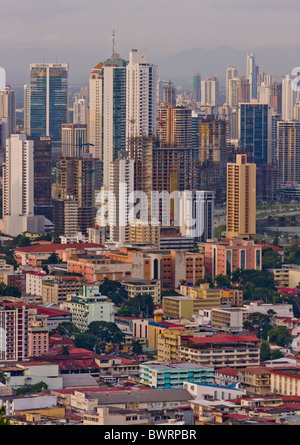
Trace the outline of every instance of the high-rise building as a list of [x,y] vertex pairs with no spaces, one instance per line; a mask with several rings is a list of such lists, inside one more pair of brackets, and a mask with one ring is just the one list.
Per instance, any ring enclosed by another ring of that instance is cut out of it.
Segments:
[[0,90],[0,119],[7,118],[8,126],[8,137],[14,133],[16,125],[16,105],[15,92],[11,86],[7,85],[4,90]]
[[250,99],[256,99],[257,97],[257,86],[258,74],[259,70],[257,65],[256,64],[255,58],[254,54],[251,53],[247,55],[247,76],[249,80],[250,86]]
[[201,102],[201,76],[199,72],[197,71],[193,77],[193,101],[196,102]]
[[102,138],[103,118],[102,114],[103,88],[103,75],[102,68],[104,63],[100,62],[92,69],[89,78],[89,124],[88,141],[90,145],[90,152],[94,158],[102,159]]
[[270,104],[276,114],[277,112],[280,116],[282,112],[282,83],[278,82],[275,82],[271,84],[271,91]]
[[67,122],[68,94],[68,64],[58,63],[36,63],[30,65],[30,132],[31,136],[51,136],[53,144],[60,144],[61,140],[61,125]]
[[175,106],[176,104],[176,91],[174,86],[172,82],[170,81],[163,86],[163,103],[166,107],[166,105],[170,105]]
[[88,228],[94,226],[96,214],[96,192],[101,189],[102,164],[100,160],[92,158],[64,157],[57,160],[56,165],[56,177],[52,189],[53,204],[56,205],[58,201],[75,200],[78,207],[78,222],[77,226],[79,231],[86,233]]
[[182,213],[182,219],[180,232],[182,236],[194,237],[197,242],[205,242],[209,239],[213,239],[214,237],[213,231],[214,225],[213,226],[214,203],[214,192],[209,191],[189,190],[182,193],[181,207]]
[[66,123],[62,125],[62,142],[61,140],[62,148],[62,157],[81,157],[84,153],[88,152],[87,143],[87,124],[71,123]]
[[157,101],[157,66],[147,62],[147,54],[133,49],[129,54],[129,62],[127,66],[126,91],[126,140],[129,145],[129,139],[138,137],[142,138],[152,137],[156,135]]
[[217,78],[212,76],[208,76],[205,81],[201,81],[201,102],[203,106],[218,107],[219,105],[219,82]]
[[29,140],[33,140],[33,152],[34,174],[34,215],[43,215],[52,222],[53,212],[51,188],[52,184],[52,170],[51,166],[52,150],[52,142],[49,136],[34,137],[28,137]]
[[27,139],[26,134],[13,134],[6,142],[6,152],[5,163],[3,169],[3,206],[4,232],[14,236],[27,231],[39,232],[44,230],[44,217],[34,217],[34,141]]
[[11,305],[3,302],[0,307],[0,360],[6,362],[20,362],[26,360],[28,360],[29,356],[28,333],[28,313],[29,311],[24,304],[17,304]]
[[227,163],[227,208],[226,212],[227,220],[227,238],[249,238],[256,234],[256,164],[247,162],[247,155],[243,154],[238,154],[236,157],[236,163]]
[[233,66],[229,66],[226,70],[226,103],[230,105],[229,100],[229,83],[231,79],[236,78],[237,78],[238,74],[237,68]]
[[129,197],[134,191],[134,160],[130,158],[129,154],[126,150],[118,152],[118,159],[111,163],[110,167],[109,184],[109,211],[108,215],[110,231],[110,241],[121,243],[129,242],[130,238],[129,213],[133,206],[133,202],[129,202]]
[[83,98],[79,96],[80,97],[75,97],[73,108],[73,123],[82,124],[87,124],[87,113],[88,103],[87,99]]
[[239,136],[241,148],[245,150],[249,150],[257,163],[271,163],[271,107],[267,104],[261,104],[254,100],[250,103],[241,103],[239,107]]
[[126,145],[126,67],[128,62],[121,58],[120,55],[113,50],[112,57],[104,62],[102,70],[103,72],[103,139],[102,143],[103,149],[103,184],[107,185],[109,181],[109,174],[110,164],[116,160],[119,152],[125,149]]
[[25,134],[30,135],[30,112],[31,104],[30,95],[31,97],[30,88],[30,84],[25,84],[24,87],[24,121],[23,126]]
[[292,183],[300,183],[300,122],[290,120],[288,121],[279,121],[277,124],[277,134],[278,138],[277,147],[277,157],[280,173],[280,180],[281,184]]
[[293,81],[292,77],[288,74],[282,81],[282,120],[286,120],[293,119],[293,109],[296,99],[296,93],[292,87]]
[[181,106],[163,105],[158,108],[158,139],[161,147],[188,147],[191,143],[191,137],[192,113],[190,108]]

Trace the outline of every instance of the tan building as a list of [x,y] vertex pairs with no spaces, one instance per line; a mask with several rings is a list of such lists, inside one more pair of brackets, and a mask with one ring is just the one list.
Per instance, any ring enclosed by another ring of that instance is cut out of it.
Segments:
[[160,247],[160,226],[154,226],[149,223],[145,224],[142,223],[137,220],[130,223],[129,230],[129,242],[132,244],[145,244],[152,245],[156,247]]
[[250,395],[263,395],[271,393],[271,376],[270,372],[267,368],[258,366],[259,367],[253,367],[237,369],[237,379],[240,384],[242,388],[246,389],[247,393]]
[[178,329],[166,329],[158,336],[157,347],[157,359],[163,361],[174,361],[178,360],[178,352],[180,344],[181,334],[182,336],[183,331]]
[[241,332],[243,329],[243,324],[246,319],[247,313],[245,309],[239,308],[213,308],[211,314],[212,327],[219,330],[233,333],[234,332]]
[[221,306],[229,306],[242,307],[243,305],[243,290],[232,288],[230,289],[220,289]]
[[278,283],[278,286],[283,287],[289,287],[289,270],[287,269],[273,269],[274,280]]
[[125,288],[128,293],[129,298],[133,298],[139,294],[146,295],[144,294],[149,294],[152,296],[154,304],[156,305],[160,304],[161,300],[161,286],[159,280],[152,280],[128,278],[122,278],[118,280]]
[[236,155],[236,163],[227,163],[227,170],[227,238],[248,238],[256,234],[256,164],[247,162],[247,155]]
[[73,279],[50,280],[42,282],[42,304],[50,302],[56,304],[56,305],[62,303],[67,300],[67,296],[70,294],[82,293],[83,282],[79,280],[73,278]]
[[198,337],[194,336],[182,337],[178,357],[182,361],[186,361],[206,366],[212,366],[215,368],[223,368],[225,367],[240,368],[247,366],[260,366],[260,340],[254,336],[248,335],[227,335],[216,335],[209,337]]
[[83,417],[83,424],[86,425],[130,425],[146,425],[149,423],[148,420],[149,414],[138,411],[131,410],[129,411],[125,409],[110,407],[97,407],[97,411],[85,413]]

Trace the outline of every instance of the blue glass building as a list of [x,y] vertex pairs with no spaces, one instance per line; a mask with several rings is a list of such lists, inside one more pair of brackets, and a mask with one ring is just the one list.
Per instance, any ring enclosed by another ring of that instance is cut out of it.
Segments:
[[39,63],[30,65],[30,117],[30,130],[31,136],[50,136],[53,143],[61,143],[61,124],[67,122],[67,108],[68,86],[68,64],[54,63]]

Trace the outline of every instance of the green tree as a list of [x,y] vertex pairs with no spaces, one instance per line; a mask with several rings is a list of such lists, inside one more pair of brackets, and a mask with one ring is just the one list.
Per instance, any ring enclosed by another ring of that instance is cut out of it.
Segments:
[[120,282],[111,280],[105,277],[102,283],[99,287],[99,290],[101,294],[106,296],[111,299],[116,306],[120,306],[125,303],[128,299],[128,294],[125,288]]
[[260,351],[260,361],[263,362],[269,360],[270,360],[271,356],[271,351],[269,343],[270,342],[266,341],[267,340],[261,342]]
[[133,353],[138,355],[142,353],[143,349],[142,345],[138,339],[137,340],[133,339],[132,342],[132,351]]
[[257,312],[255,312],[250,314],[249,315],[247,319],[244,323],[244,329],[252,331],[256,331],[259,338],[267,340],[268,333],[272,328],[271,321],[271,317],[267,315]]
[[228,288],[232,288],[231,281],[230,282],[230,277],[226,275],[226,276],[220,274],[215,277],[215,283],[217,288],[221,288],[225,287]]
[[289,331],[285,326],[279,326],[279,327],[275,329],[271,329],[268,333],[269,341],[271,343],[275,343],[276,345],[284,347],[288,345],[292,342],[293,338],[293,337]]
[[9,418],[5,416],[6,411],[4,406],[3,405],[0,409],[0,425],[8,425],[12,424],[10,423],[10,419]]
[[50,332],[50,335],[57,334],[59,334],[65,338],[71,338],[73,337],[80,332],[76,325],[74,323],[68,322],[61,322],[56,328]]
[[272,360],[276,360],[281,358],[285,356],[284,355],[280,350],[276,350],[272,352],[271,355],[270,359]]
[[2,371],[0,373],[0,383],[5,384],[6,384],[6,380],[7,381],[5,373]]
[[263,270],[269,269],[280,268],[282,267],[282,264],[279,253],[276,251],[272,250],[272,248],[266,248],[268,249],[263,249],[262,254],[262,266]]

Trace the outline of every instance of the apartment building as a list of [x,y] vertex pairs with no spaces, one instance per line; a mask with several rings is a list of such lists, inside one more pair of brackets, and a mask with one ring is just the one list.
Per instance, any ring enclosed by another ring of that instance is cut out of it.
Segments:
[[125,288],[128,293],[129,298],[133,298],[139,294],[146,295],[144,294],[149,294],[152,296],[154,304],[156,305],[160,304],[161,300],[161,286],[159,280],[150,280],[135,278],[127,278],[125,277],[118,280]]
[[208,337],[202,337],[190,336],[182,338],[179,350],[178,358],[183,361],[187,361],[205,366],[212,366],[215,368],[221,368],[228,367],[239,368],[247,366],[256,366],[260,365],[260,340],[254,336],[248,335],[215,335]]
[[258,366],[256,367],[250,367],[237,369],[237,379],[241,387],[242,388],[246,389],[248,395],[263,395],[271,393],[271,374],[269,370],[264,367]]
[[157,361],[153,362],[148,362],[140,365],[140,383],[148,385],[153,388],[159,389],[176,388],[182,388],[185,381],[188,382],[212,384],[214,381],[214,373],[212,367],[206,367],[190,363],[170,362],[160,362]]
[[61,277],[63,278],[44,281],[42,284],[42,303],[49,303],[47,302],[53,303],[57,305],[67,300],[67,295],[72,294],[76,294],[82,292],[83,285],[83,281],[75,277]]
[[243,331],[243,326],[248,314],[245,309],[239,308],[212,308],[211,316],[212,328],[215,329],[226,332],[234,333],[238,333]]
[[28,310],[24,304],[20,303],[1,303],[0,308],[0,361],[18,361],[27,360],[29,355],[28,340]]
[[245,240],[237,238],[233,239],[226,239],[226,238],[218,242],[208,242],[204,244],[205,254],[205,273],[209,274],[214,279],[218,274],[229,275],[237,269],[249,269],[262,270],[262,246],[254,243],[254,240]]

